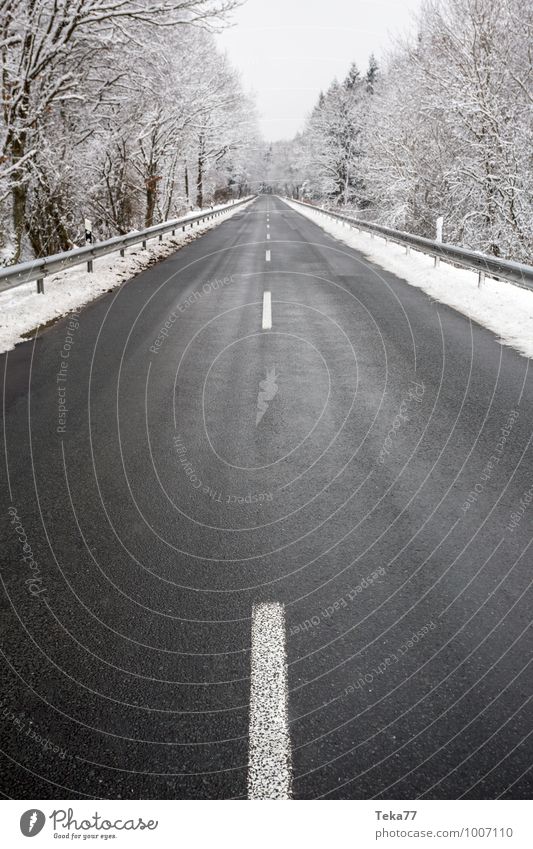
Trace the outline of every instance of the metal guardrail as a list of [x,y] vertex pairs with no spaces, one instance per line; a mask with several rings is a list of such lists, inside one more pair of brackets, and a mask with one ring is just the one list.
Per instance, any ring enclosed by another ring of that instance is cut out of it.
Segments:
[[298,200],[286,198],[304,207],[345,222],[358,229],[382,236],[387,240],[405,246],[407,251],[411,248],[434,257],[436,266],[441,259],[464,268],[476,271],[479,275],[478,282],[480,286],[486,276],[506,281],[533,290],[533,266],[494,257],[475,251],[432,240],[394,229],[386,226],[364,221],[338,213],[326,210]]
[[253,196],[234,202],[216,210],[205,210],[196,215],[168,221],[140,231],[136,231],[88,246],[0,269],[0,292],[37,280],[37,291],[44,294],[44,279],[48,276],[87,262],[88,271],[92,273],[94,260],[119,250],[123,257],[126,248],[142,243],[143,248],[147,247],[147,240],[158,236],[160,242],[166,233],[171,232],[174,236],[177,229],[186,230],[187,225],[192,228],[195,224],[215,218],[236,207],[253,199]]

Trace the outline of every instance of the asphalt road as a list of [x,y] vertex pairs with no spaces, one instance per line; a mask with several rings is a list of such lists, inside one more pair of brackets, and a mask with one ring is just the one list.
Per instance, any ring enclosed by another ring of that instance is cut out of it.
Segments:
[[14,798],[244,798],[249,795],[303,798],[528,798],[532,792],[531,579],[533,379],[528,359],[500,345],[493,334],[369,262],[276,198],[262,197],[210,232],[124,285],[0,359],[4,378],[1,722],[3,795]]

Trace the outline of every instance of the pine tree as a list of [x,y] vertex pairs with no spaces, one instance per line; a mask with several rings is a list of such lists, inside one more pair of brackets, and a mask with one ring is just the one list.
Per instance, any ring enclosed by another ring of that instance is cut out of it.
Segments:
[[361,78],[360,73],[355,62],[353,62],[351,66],[347,76],[344,82],[344,87],[349,91],[353,91],[360,82]]
[[373,94],[375,89],[375,85],[378,77],[379,67],[376,59],[373,53],[369,56],[369,62],[368,69],[366,73],[366,83],[367,91],[371,94]]

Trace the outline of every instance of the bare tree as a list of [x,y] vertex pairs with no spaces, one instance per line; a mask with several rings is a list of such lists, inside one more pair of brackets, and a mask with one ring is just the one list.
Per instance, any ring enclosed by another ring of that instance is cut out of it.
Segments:
[[26,209],[32,162],[40,145],[42,126],[54,105],[83,97],[83,82],[87,73],[87,63],[91,62],[115,40],[130,40],[129,28],[133,28],[133,36],[142,27],[146,29],[196,25],[212,28],[223,23],[228,12],[238,4],[237,0],[123,0],[0,0],[0,43],[2,114],[2,179],[7,182],[11,202],[15,243],[13,262],[20,257],[23,237],[26,230]]

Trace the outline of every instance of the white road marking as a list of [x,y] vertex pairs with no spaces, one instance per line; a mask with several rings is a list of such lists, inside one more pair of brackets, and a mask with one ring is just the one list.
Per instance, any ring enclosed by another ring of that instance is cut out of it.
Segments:
[[267,234],[267,240],[270,240],[271,236],[270,238],[270,234]]
[[271,291],[265,291],[264,293],[263,302],[262,329],[272,329],[272,323],[271,300]]
[[270,262],[271,260],[271,252],[272,251],[268,250],[266,252],[266,262]]
[[282,604],[273,602],[254,605],[252,614],[251,691],[249,743],[248,799],[289,799],[291,795],[291,754],[287,707],[288,698],[284,608]]
[[270,225],[271,224],[267,223],[267,229],[270,229]]

